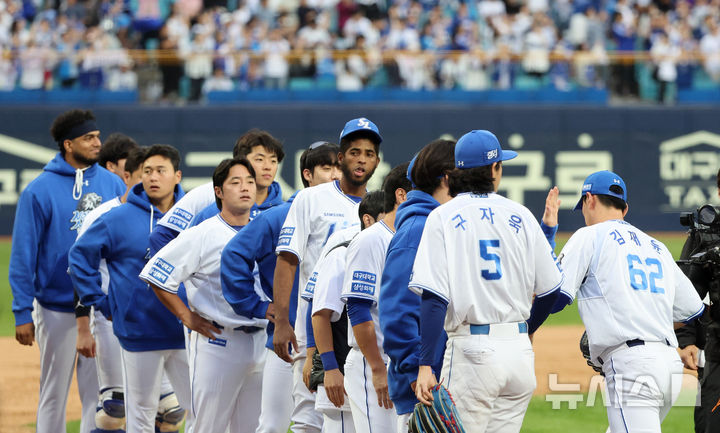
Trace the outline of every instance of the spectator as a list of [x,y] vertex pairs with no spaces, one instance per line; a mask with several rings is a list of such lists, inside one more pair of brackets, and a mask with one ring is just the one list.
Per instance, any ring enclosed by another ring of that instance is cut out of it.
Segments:
[[665,33],[659,33],[653,45],[651,51],[651,57],[655,67],[653,76],[659,85],[657,99],[659,103],[670,102],[668,96],[669,86],[677,80],[677,69],[676,64],[680,56],[680,48],[672,44]]
[[201,32],[196,34],[193,40],[182,54],[185,60],[185,72],[190,80],[190,90],[188,99],[191,101],[197,101],[200,99],[202,87],[204,82],[212,73],[212,63],[214,47],[214,42],[208,33]]
[[[620,0],[617,5],[611,30],[616,46],[616,50],[622,53],[628,53],[634,51],[635,48],[636,36],[633,19],[632,12],[623,12],[627,7],[623,0]],[[637,95],[637,82],[635,76],[635,68],[634,61],[630,59],[621,59],[614,67],[614,74],[615,89],[616,93],[625,96]]]
[[700,51],[703,57],[703,65],[706,72],[715,82],[720,82],[720,27],[712,18],[708,17],[706,20],[708,31],[702,38],[700,41]]
[[111,69],[107,81],[107,89],[113,91],[136,91],[138,86],[138,78],[136,73],[132,69],[132,64],[129,59],[118,66]]
[[286,87],[289,69],[286,57],[290,50],[290,44],[282,35],[281,30],[276,28],[269,32],[268,39],[261,44],[261,51],[265,56],[264,75],[265,88],[270,89],[280,89]]
[[533,25],[531,30],[525,37],[525,52],[522,63],[523,68],[527,74],[541,78],[550,70],[550,56],[551,42],[538,20]]
[[232,80],[225,75],[225,71],[221,67],[216,67],[213,71],[213,75],[204,82],[202,89],[202,93],[205,97],[209,92],[220,91],[226,92],[234,90],[234,84]]

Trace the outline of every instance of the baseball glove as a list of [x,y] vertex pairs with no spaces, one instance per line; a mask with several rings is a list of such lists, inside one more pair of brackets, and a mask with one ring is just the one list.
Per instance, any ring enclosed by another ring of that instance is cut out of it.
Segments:
[[460,419],[456,406],[451,396],[445,387],[440,384],[432,389],[433,399],[433,403],[430,407],[418,402],[409,421],[409,433],[465,433],[465,430]]
[[586,359],[586,363],[595,371],[604,375],[601,367],[592,362],[590,355],[589,343],[587,335],[587,331],[584,332],[580,340],[580,349],[584,358]]

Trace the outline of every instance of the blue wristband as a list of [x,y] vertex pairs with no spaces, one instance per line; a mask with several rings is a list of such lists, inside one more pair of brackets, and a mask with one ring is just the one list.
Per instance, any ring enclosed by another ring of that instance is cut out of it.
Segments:
[[324,371],[328,371],[336,369],[340,369],[339,368],[336,357],[334,351],[331,351],[320,354],[323,365]]

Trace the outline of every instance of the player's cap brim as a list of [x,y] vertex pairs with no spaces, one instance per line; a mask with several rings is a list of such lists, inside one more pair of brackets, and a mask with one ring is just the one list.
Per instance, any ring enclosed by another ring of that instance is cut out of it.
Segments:
[[510,150],[504,150],[503,148],[502,152],[502,156],[501,161],[504,161],[512,159],[518,156],[518,153],[514,151]]

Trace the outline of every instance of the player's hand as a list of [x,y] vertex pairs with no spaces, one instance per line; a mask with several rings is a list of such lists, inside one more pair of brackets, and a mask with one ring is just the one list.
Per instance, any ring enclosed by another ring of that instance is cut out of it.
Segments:
[[35,327],[33,322],[28,323],[16,326],[16,339],[20,344],[25,345],[31,346],[35,338]]
[[429,406],[432,405],[433,398],[431,390],[438,384],[430,366],[420,366],[416,383],[415,391],[417,399],[422,403]]
[[79,354],[88,358],[94,358],[96,355],[96,343],[93,336],[89,330],[79,328],[78,331],[76,346],[77,351]]
[[344,387],[344,377],[338,368],[329,371],[325,371],[323,383],[327,395],[329,399],[336,407],[341,408],[344,403],[344,396],[346,393]]
[[275,323],[275,307],[273,303],[270,303],[266,311],[265,318],[271,322]]
[[698,347],[694,345],[689,345],[684,348],[679,350],[679,354],[685,368],[692,370],[697,370],[698,368],[697,364],[698,358]]
[[310,379],[312,368],[313,363],[312,359],[316,349],[315,347],[308,347],[307,350],[307,355],[303,367],[303,381],[308,389],[310,390]]
[[383,365],[372,369],[372,381],[378,400],[378,405],[386,409],[389,409],[393,408],[393,404],[389,397],[389,393],[387,377],[387,370],[384,364]]
[[182,319],[183,324],[188,328],[212,340],[216,339],[216,333],[218,336],[222,332],[211,322],[194,312],[190,311],[186,318]]
[[295,352],[299,352],[299,350],[294,331],[288,320],[286,320],[275,323],[275,331],[273,337],[274,351],[279,358],[289,363],[294,362],[289,352],[289,346],[291,343]]
[[550,227],[554,227],[558,225],[558,213],[561,202],[558,198],[559,194],[558,186],[554,186],[556,187],[551,188],[547,196],[543,215],[542,220],[546,226]]

